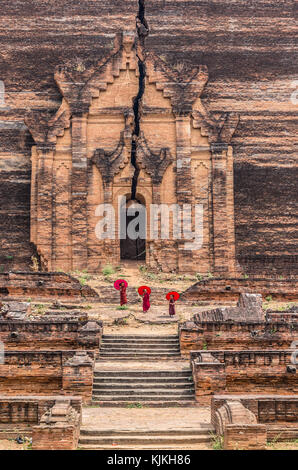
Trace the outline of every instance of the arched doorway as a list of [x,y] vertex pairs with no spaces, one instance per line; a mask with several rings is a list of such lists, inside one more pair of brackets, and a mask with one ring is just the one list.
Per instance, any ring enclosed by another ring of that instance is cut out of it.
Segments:
[[120,224],[121,224],[121,233],[126,235],[120,241],[120,252],[121,260],[131,260],[137,261],[146,259],[146,212],[145,201],[140,198],[133,200],[127,198],[126,206],[121,210],[123,211]]

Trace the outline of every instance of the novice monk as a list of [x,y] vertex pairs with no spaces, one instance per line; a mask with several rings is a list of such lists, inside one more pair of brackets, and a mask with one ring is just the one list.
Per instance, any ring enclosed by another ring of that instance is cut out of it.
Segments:
[[170,316],[174,316],[176,314],[175,309],[175,299],[173,293],[171,296],[170,294],[169,305],[169,314]]
[[127,303],[126,286],[124,282],[123,281],[120,285],[120,304],[121,306],[127,304]]
[[143,294],[143,312],[147,312],[150,308],[150,295],[147,291],[147,289],[144,289]]

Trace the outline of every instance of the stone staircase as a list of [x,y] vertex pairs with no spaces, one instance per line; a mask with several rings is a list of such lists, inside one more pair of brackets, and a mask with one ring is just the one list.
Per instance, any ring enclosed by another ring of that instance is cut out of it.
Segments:
[[95,372],[94,377],[92,403],[96,405],[114,407],[140,407],[147,406],[154,407],[195,406],[194,386],[190,369],[188,370],[128,370],[118,371],[108,370]]
[[85,408],[85,414],[80,434],[79,449],[85,450],[154,450],[158,449],[189,450],[206,449],[210,448],[212,427],[201,418],[197,408],[193,412],[190,407],[197,407],[194,386],[189,362],[181,359],[180,354],[178,335],[157,336],[149,335],[104,335],[94,373],[92,402],[90,407]]
[[[92,403],[96,405],[116,407],[158,407],[195,406],[195,396],[191,370],[188,364],[181,360],[178,335],[159,336],[155,335],[104,335],[94,375]],[[121,361],[126,361],[125,365],[121,366]],[[167,366],[169,360],[171,364],[171,368]],[[119,364],[115,371],[115,363]],[[148,366],[152,360],[152,367]]]
[[106,430],[82,428],[79,443],[79,449],[86,450],[117,450],[160,450],[164,449],[169,450],[171,449],[176,450],[205,448],[209,444],[210,446],[212,427],[208,424],[199,424],[194,428],[172,430],[174,429],[158,429],[154,430],[150,429],[138,430],[117,430],[119,429]]
[[113,359],[118,360],[156,360],[169,359],[173,360],[181,358],[180,353],[179,339],[177,335],[162,336],[146,335],[133,335],[129,336],[109,335],[103,335],[99,356],[99,360],[109,360]]

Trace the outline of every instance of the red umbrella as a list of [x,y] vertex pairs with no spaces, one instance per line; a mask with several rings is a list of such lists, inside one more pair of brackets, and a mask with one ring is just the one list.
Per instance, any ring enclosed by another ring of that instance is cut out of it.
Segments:
[[120,284],[123,283],[125,284],[125,287],[128,287],[128,284],[126,280],[122,279],[119,279],[115,281],[114,284],[114,288],[118,290],[120,290]]
[[176,291],[172,291],[168,293],[167,292],[166,299],[169,300],[170,300],[171,295],[175,296],[174,297],[174,300],[177,301],[180,297],[180,296]]
[[145,288],[146,289],[148,294],[151,294],[151,288],[147,286],[140,286],[138,289],[138,293],[142,296],[144,292]]

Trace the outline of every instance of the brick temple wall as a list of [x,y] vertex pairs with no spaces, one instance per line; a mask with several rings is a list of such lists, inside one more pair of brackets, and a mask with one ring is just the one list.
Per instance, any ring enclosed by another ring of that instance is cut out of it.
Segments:
[[[146,40],[146,50],[155,52],[171,65],[180,70],[190,71],[195,63],[207,65],[209,70],[209,80],[202,99],[214,112],[235,111],[240,114],[240,123],[233,138],[236,241],[236,252],[238,261],[245,271],[257,270],[261,272],[296,273],[298,264],[295,249],[296,184],[297,171],[294,167],[295,116],[298,107],[291,102],[292,84],[296,78],[294,50],[295,25],[294,20],[294,4],[292,0],[256,2],[252,0],[231,2],[227,0],[145,0],[146,18],[151,31]],[[79,70],[83,62],[90,66],[103,57],[112,49],[114,35],[123,29],[134,30],[138,0],[102,0],[49,3],[39,0],[34,3],[34,8],[28,8],[28,3],[22,0],[17,2],[2,2],[0,24],[2,34],[0,40],[0,79],[5,83],[5,106],[0,107],[0,237],[1,243],[0,270],[27,268],[34,250],[29,242],[30,152],[33,141],[24,123],[24,116],[28,109],[48,110],[51,115],[58,109],[61,99],[53,78],[55,66],[75,61]]]
[[[56,400],[63,398],[58,395],[42,397],[43,396],[25,396],[19,395],[15,397],[4,395],[0,395],[0,430],[2,438],[8,438],[17,437],[19,434],[18,428],[22,430],[26,429],[25,434],[27,437],[32,435],[32,426],[39,424],[42,416],[49,409],[54,406]],[[71,406],[79,413],[81,414],[82,402],[79,397],[71,396],[67,396],[65,399],[70,401]]]
[[24,116],[28,110],[48,110],[50,115],[57,111],[61,103],[61,96],[54,81],[54,71],[56,66],[75,62],[79,68],[83,61],[88,67],[100,60],[113,49],[114,35],[123,29],[134,30],[138,4],[137,0],[116,0],[112,2],[107,0],[47,2],[38,0],[31,7],[25,0],[15,2],[1,2],[0,33],[0,79],[5,83],[5,106],[0,106],[0,198],[1,202],[0,221],[0,270],[27,269],[31,262],[31,256],[36,253],[30,242],[30,210],[31,148],[33,140],[24,122]]
[[182,356],[187,357],[190,355],[190,351],[202,349],[242,350],[251,349],[286,349],[290,348],[292,342],[298,338],[298,323],[274,322],[274,324],[270,323],[254,322],[217,322],[200,322],[192,328],[188,328],[181,326],[179,334],[180,336],[180,347]]
[[232,140],[234,151],[234,175],[236,254],[238,261],[246,272],[297,273],[297,192],[295,188],[297,179],[297,158],[295,154],[295,147],[297,120],[297,104],[292,103],[291,96],[295,88],[292,81],[297,80],[295,61],[295,6],[292,0],[279,1],[269,0],[264,1],[218,0],[199,1],[187,0],[145,0],[147,20],[151,30],[146,42],[147,49],[162,54],[164,60],[182,70],[190,69],[199,62],[208,66],[209,80],[201,98],[214,111],[237,111],[240,115],[240,122]]
[[68,320],[61,321],[61,320],[44,319],[41,321],[32,320],[26,321],[0,320],[0,341],[3,342],[5,350],[68,350],[83,349],[99,351],[100,343],[102,332],[102,328],[99,322],[76,321]]
[[240,395],[216,395],[211,398],[211,423],[216,427],[217,423],[216,412],[226,401],[240,401],[242,405],[253,413],[256,417],[257,423],[266,425],[267,431],[267,439],[271,440],[275,438],[279,440],[285,441],[298,438],[298,400],[297,396],[291,395],[287,396],[277,395]]
[[270,350],[264,351],[211,351],[201,351],[191,352],[191,360],[196,391],[196,396],[198,401],[206,402],[210,396],[216,393],[234,394],[245,393],[251,394],[262,393],[271,394],[275,393],[280,395],[295,394],[298,390],[298,383],[297,374],[291,363],[291,359],[292,351],[287,350],[279,351]]
[[243,278],[232,278],[226,279],[220,278],[216,278],[199,281],[189,288],[182,294],[181,298],[188,301],[221,301],[225,302],[238,301],[240,293],[253,293],[262,294],[263,299],[265,300],[267,296],[271,296],[272,300],[294,301],[298,299],[298,291],[297,280],[293,278],[282,279],[278,278],[262,278],[252,277],[247,279]]
[[0,299],[9,299],[28,298],[36,300],[66,300],[72,302],[76,302],[80,300],[86,300],[90,301],[98,299],[98,294],[91,287],[80,284],[79,280],[70,275],[60,272],[53,273],[39,272],[11,272],[7,273],[0,273]]
[[93,381],[94,356],[92,352],[87,353],[72,351],[5,351],[4,359],[4,364],[0,364],[0,393],[11,396],[22,395],[50,395],[52,394],[71,395],[75,394],[82,397],[83,402],[88,402],[91,400]]

